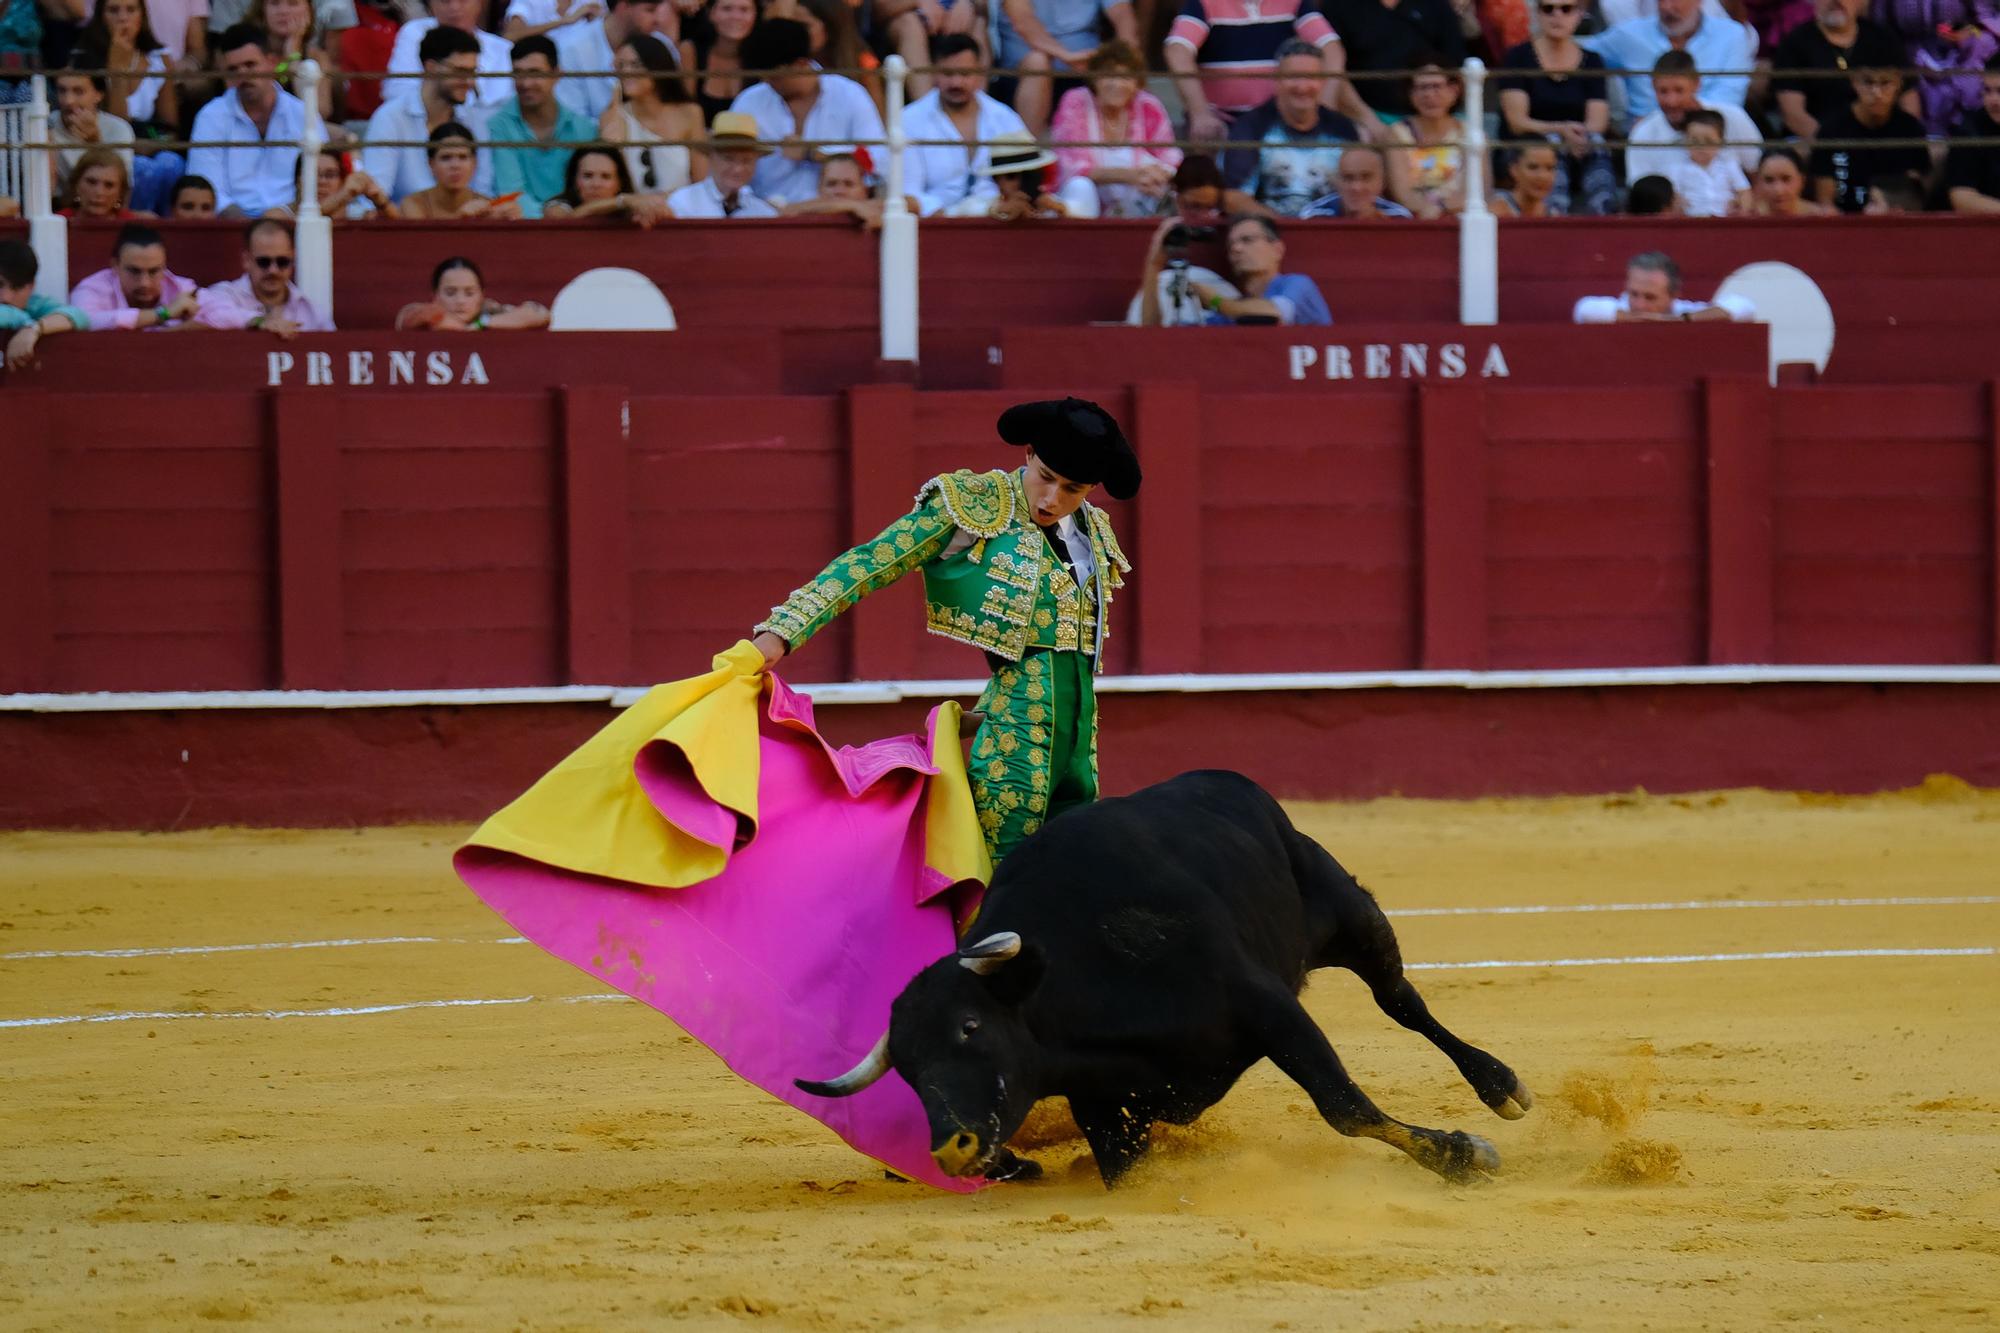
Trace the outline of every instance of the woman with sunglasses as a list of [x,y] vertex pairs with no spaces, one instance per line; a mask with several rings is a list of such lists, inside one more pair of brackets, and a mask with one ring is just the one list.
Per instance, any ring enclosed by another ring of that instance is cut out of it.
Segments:
[[1499,60],[1502,71],[1519,70],[1514,78],[1500,77],[1500,113],[1509,138],[1547,138],[1561,149],[1556,152],[1556,189],[1550,198],[1563,211],[1600,217],[1618,211],[1618,174],[1612,170],[1612,154],[1604,146],[1604,135],[1613,117],[1604,85],[1604,56],[1576,45],[1576,26],[1586,14],[1586,0],[1536,0],[1536,38],[1511,49]]
[[1499,106],[1509,138],[1547,138],[1561,146],[1552,200],[1557,210],[1580,215],[1604,215],[1616,212],[1617,182],[1603,138],[1610,122],[1603,58],[1577,44],[1573,37],[1585,10],[1586,0],[1537,0],[1538,36],[1507,51],[1500,63],[1502,71],[1520,71],[1519,76],[1499,79]]

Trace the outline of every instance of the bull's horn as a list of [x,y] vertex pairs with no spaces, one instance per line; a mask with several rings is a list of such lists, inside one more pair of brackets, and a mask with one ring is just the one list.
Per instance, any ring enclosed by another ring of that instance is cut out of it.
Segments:
[[960,965],[977,974],[989,974],[1019,953],[1022,946],[1021,936],[1013,932],[998,932],[961,949],[959,959]]
[[853,1069],[835,1079],[824,1081],[795,1079],[795,1085],[807,1093],[830,1098],[846,1097],[866,1089],[889,1072],[891,1065],[888,1053],[889,1036],[886,1030],[876,1044]]

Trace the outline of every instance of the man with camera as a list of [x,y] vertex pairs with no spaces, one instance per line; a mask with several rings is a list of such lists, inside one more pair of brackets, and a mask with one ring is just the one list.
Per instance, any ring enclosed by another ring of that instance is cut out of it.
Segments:
[[[1285,252],[1276,221],[1262,216],[1237,216],[1221,234],[1235,285],[1207,281],[1187,263],[1191,246],[1217,239],[1215,228],[1193,228],[1178,217],[1164,221],[1152,240],[1142,273],[1140,324],[1147,326],[1194,323],[1210,325],[1330,325],[1332,321],[1327,303],[1311,277],[1281,271]],[[1167,300],[1162,300],[1162,286],[1167,287]],[[1200,319],[1189,318],[1190,306]]]

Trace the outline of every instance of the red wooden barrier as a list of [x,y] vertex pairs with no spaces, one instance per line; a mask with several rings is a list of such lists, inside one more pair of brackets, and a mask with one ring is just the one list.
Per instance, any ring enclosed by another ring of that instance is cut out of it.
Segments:
[[[589,382],[660,339],[602,335],[571,345],[597,349],[582,371],[547,360],[540,381],[424,388],[375,384],[105,394],[86,373],[91,343],[53,340],[48,370],[5,388],[11,438],[1,457],[0,690],[399,688],[627,682],[687,674],[836,553],[893,519],[925,476],[956,466],[1011,466],[991,422],[1019,393],[862,385],[843,395],[671,395]],[[1150,479],[1137,504],[1112,506],[1141,574],[1115,609],[1106,665],[1120,673],[1583,667],[1718,662],[1982,662],[1996,657],[1995,472],[2000,446],[1992,385],[1776,389],[1740,373],[1694,384],[1531,388],[1471,379],[1372,389],[1248,392],[1179,381],[1071,383],[1128,422]],[[788,669],[797,679],[965,677],[980,666],[963,648],[911,632],[920,593],[912,581],[841,621]],[[269,340],[214,334],[211,380],[243,378],[238,352]],[[301,339],[337,360],[361,339]]]

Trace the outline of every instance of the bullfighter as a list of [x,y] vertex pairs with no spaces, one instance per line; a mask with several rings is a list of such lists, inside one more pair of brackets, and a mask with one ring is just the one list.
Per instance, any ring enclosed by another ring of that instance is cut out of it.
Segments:
[[1027,448],[1024,464],[1011,472],[962,470],[933,477],[917,492],[915,507],[873,539],[840,556],[773,610],[752,640],[769,665],[795,650],[861,598],[921,569],[924,578],[928,632],[981,648],[993,673],[975,708],[984,715],[972,743],[969,777],[980,822],[994,861],[1065,809],[1092,801],[1098,793],[1097,716],[1093,679],[1101,667],[1110,601],[1130,569],[1106,513],[1086,499],[1099,483],[1119,501],[1135,497],[1142,479],[1138,461],[1116,420],[1095,402],[1069,398],[1022,403],[1006,410],[996,424],[1003,441]]

